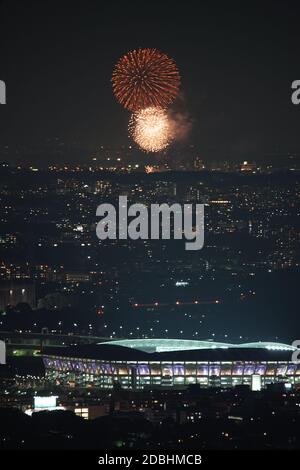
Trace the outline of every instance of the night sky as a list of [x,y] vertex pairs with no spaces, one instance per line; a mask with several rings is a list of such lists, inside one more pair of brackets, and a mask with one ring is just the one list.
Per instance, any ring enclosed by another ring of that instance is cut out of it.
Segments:
[[56,137],[63,142],[91,151],[101,145],[110,146],[128,145],[127,126],[129,115],[117,102],[112,93],[110,79],[114,63],[128,50],[140,47],[156,47],[175,59],[182,76],[181,98],[173,105],[186,112],[194,123],[186,144],[194,144],[204,159],[213,157],[254,158],[258,160],[261,155],[277,153],[300,152],[300,106],[291,104],[291,82],[300,78],[299,44],[300,28],[300,8],[293,2],[222,2],[218,3],[209,1],[163,2],[88,1],[84,2],[37,1],[19,2],[9,0],[1,2],[0,36],[1,50],[1,66],[0,79],[5,81],[7,86],[7,105],[0,106],[0,146],[42,145],[47,139]]

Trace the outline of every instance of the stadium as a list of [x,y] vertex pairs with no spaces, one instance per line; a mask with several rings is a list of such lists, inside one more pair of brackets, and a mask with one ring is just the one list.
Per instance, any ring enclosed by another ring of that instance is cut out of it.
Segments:
[[253,389],[254,379],[258,389],[263,388],[270,384],[281,382],[300,387],[300,365],[292,361],[292,354],[297,349],[290,345],[271,342],[261,342],[234,344],[206,341],[167,339],[124,339],[94,344],[73,346],[64,348],[44,350],[43,355],[43,360],[46,371],[46,377],[54,384],[69,387],[91,387],[108,389],[118,385],[126,389],[139,390],[149,388],[174,388],[181,389],[193,384],[198,384],[202,387],[232,387],[238,385],[250,385]]

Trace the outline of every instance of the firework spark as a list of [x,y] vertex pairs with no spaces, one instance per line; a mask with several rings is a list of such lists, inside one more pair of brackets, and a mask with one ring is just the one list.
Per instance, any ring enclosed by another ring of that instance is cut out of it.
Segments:
[[154,173],[155,171],[155,167],[151,165],[146,165],[145,167],[145,171],[147,174]]
[[174,100],[179,92],[180,80],[180,76],[175,62],[165,54],[155,49],[142,49],[134,50],[128,53],[121,58],[116,65],[112,77],[113,91],[118,101],[127,109],[133,111],[137,111],[152,106],[157,106],[163,108],[168,107]]
[[134,141],[138,144],[140,148],[147,152],[158,152],[164,149],[169,145],[173,138],[173,132],[171,123],[165,110],[158,107],[149,107],[133,114],[130,120],[129,129],[130,134]]

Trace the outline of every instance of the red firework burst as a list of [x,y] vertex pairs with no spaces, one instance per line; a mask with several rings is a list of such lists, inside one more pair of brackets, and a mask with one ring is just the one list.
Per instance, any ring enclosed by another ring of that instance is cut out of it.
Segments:
[[113,91],[118,101],[127,109],[133,111],[137,111],[152,106],[158,106],[164,108],[168,107],[176,97],[179,91],[180,81],[180,76],[175,62],[165,54],[155,49],[148,48],[135,50],[128,53],[121,58],[116,65],[112,75]]

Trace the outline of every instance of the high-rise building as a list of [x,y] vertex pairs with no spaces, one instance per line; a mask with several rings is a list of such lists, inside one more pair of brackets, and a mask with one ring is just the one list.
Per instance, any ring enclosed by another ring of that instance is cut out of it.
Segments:
[[11,281],[0,281],[0,311],[4,311],[7,306],[14,306],[20,303],[25,303],[29,304],[32,309],[36,306],[36,299],[35,286],[34,282],[30,281],[18,280]]

